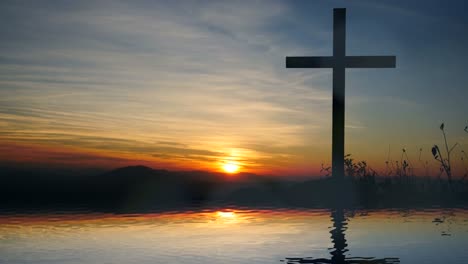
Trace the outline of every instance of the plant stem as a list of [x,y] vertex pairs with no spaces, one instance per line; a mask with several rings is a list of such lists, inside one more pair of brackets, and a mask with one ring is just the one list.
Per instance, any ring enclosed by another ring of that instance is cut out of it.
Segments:
[[[445,131],[446,130],[442,129],[443,134],[445,143],[445,145],[447,153],[447,163],[449,164],[445,165],[445,167],[446,173],[450,184],[451,182],[451,172],[450,153],[448,147]],[[442,157],[441,158],[443,161]]]

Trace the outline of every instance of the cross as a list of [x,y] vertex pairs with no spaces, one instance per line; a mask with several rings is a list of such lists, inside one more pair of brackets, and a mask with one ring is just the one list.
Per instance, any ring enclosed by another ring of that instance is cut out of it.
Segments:
[[345,51],[346,47],[346,8],[334,8],[333,31],[333,56],[295,57],[286,57],[286,68],[333,68],[333,101],[332,126],[332,173],[334,178],[341,179],[344,177],[344,141],[345,119],[345,68],[395,68],[396,60],[396,56],[347,56]]

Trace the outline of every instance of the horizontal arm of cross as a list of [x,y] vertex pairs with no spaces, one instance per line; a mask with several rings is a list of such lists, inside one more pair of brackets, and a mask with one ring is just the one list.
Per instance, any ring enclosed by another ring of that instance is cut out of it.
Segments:
[[345,67],[348,68],[395,68],[396,66],[396,56],[346,56],[345,59]]
[[312,57],[302,56],[300,57],[286,57],[286,68],[333,68],[335,61],[333,57],[329,56],[314,56]]
[[[344,59],[344,67],[349,68],[396,68],[396,56],[345,56]],[[309,57],[304,56],[300,57],[286,57],[286,68],[332,68],[337,65],[337,61],[335,57],[329,56],[317,56]]]

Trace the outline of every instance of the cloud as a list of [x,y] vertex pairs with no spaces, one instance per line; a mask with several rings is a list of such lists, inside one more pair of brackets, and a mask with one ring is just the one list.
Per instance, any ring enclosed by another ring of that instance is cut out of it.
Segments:
[[[321,128],[308,123],[320,123],[324,118],[314,110],[328,110],[330,94],[304,84],[322,76],[284,70],[284,53],[288,48],[280,34],[271,30],[271,25],[284,19],[289,11],[284,2],[256,2],[249,5],[228,1],[197,4],[172,4],[140,2],[133,4],[119,3],[103,6],[80,6],[76,8],[54,7],[49,9],[38,6],[26,9],[24,16],[19,15],[25,6],[9,6],[18,16],[9,21],[17,26],[19,32],[10,34],[10,42],[23,39],[20,49],[8,45],[2,46],[0,66],[2,70],[1,87],[0,123],[6,125],[1,134],[5,139],[39,143],[71,145],[94,149],[141,153],[164,158],[210,160],[220,158],[219,154],[257,141],[267,144],[286,146],[301,144],[304,130]],[[157,142],[167,141],[185,146],[163,146]],[[28,15],[29,23],[22,19]]]

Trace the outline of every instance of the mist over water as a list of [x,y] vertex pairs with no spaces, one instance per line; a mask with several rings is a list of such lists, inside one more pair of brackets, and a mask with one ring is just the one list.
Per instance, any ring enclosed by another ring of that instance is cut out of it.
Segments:
[[465,249],[468,241],[468,208],[350,210],[336,209],[284,209],[280,208],[258,209],[234,207],[218,208],[200,208],[127,214],[80,211],[56,211],[2,212],[0,219],[0,263],[10,264],[23,263],[400,263],[466,263],[468,255]]

